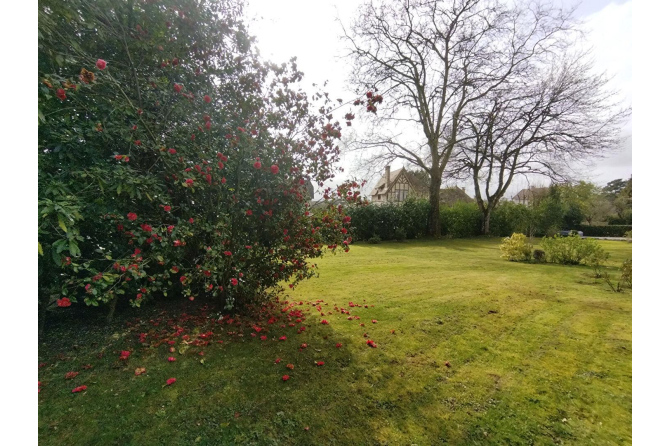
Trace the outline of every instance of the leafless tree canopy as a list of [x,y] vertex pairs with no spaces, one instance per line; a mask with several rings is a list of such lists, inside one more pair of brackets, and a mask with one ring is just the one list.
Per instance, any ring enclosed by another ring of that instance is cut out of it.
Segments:
[[483,231],[487,233],[490,214],[505,194],[515,176],[533,174],[545,175],[555,181],[566,182],[572,180],[569,167],[575,162],[600,155],[620,144],[619,131],[622,120],[629,115],[629,110],[617,108],[615,94],[607,89],[607,77],[595,74],[584,53],[556,57],[550,65],[538,65],[532,78],[512,78],[493,94],[478,103],[478,107],[467,117],[463,134],[469,137],[456,145],[449,167],[444,172],[444,177],[473,179],[476,199],[484,217]]
[[[569,58],[570,46],[579,36],[570,12],[537,2],[520,4],[497,0],[415,0],[393,1],[369,1],[364,5],[351,29],[345,32],[353,64],[352,81],[361,88],[374,89],[384,95],[384,106],[379,108],[372,134],[354,144],[355,149],[378,149],[368,164],[374,167],[398,159],[425,170],[431,176],[431,233],[439,235],[439,189],[445,169],[452,174],[472,173],[479,165],[478,176],[490,165],[501,162],[491,155],[489,165],[479,148],[486,139],[505,141],[520,153],[505,160],[526,159],[531,151],[544,151],[544,155],[531,155],[539,163],[526,163],[523,168],[541,170],[543,165],[555,167],[554,160],[567,161],[598,149],[597,141],[608,128],[602,117],[606,111],[606,94],[598,93],[606,81],[601,77],[589,77],[582,53]],[[458,161],[452,170],[450,161],[457,154]],[[524,129],[515,139],[512,129]],[[585,93],[592,90],[598,92],[590,99]],[[560,146],[567,150],[551,151]],[[491,177],[500,173],[494,169]]]

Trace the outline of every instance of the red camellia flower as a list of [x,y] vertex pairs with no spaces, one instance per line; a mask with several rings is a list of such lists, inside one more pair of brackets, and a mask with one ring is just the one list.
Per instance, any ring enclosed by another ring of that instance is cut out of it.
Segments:
[[68,307],[71,305],[71,301],[66,297],[57,300],[57,306],[60,307]]
[[285,336],[281,336],[279,339],[279,341],[284,341],[288,338]]
[[284,381],[288,381],[290,378],[290,376],[288,375],[283,375],[282,380]]
[[164,205],[163,207],[164,211],[169,212],[170,212],[171,208],[172,207],[168,205]]
[[281,363],[281,358],[277,358],[275,361],[275,364],[279,363],[280,361]]
[[253,168],[260,169],[261,167],[261,163],[258,161],[256,161],[253,166],[255,167]]
[[374,319],[370,322],[374,323],[377,323],[377,320]]
[[175,83],[173,88],[175,92],[180,93],[183,88],[184,87],[180,85]]
[[174,58],[172,62],[172,65],[175,66],[179,64],[179,60],[178,58]]
[[248,216],[251,216],[253,214],[252,210],[248,209],[246,212],[247,217]]
[[187,187],[189,187],[193,185],[193,180],[191,179],[186,179],[185,184],[186,182]]
[[234,286],[237,286],[238,284],[238,280],[236,278],[232,278],[231,280],[231,284]]
[[131,353],[130,351],[121,351],[119,358],[121,360],[127,360],[129,357]]
[[340,343],[336,343],[336,348],[341,348],[342,346],[342,344]]
[[328,325],[329,323],[328,321],[324,319],[324,320],[321,321],[321,324]]
[[168,380],[167,378],[166,385],[170,386],[176,382],[176,378],[169,378]]
[[315,364],[318,366],[322,366],[326,363],[322,362],[324,361],[320,361]]
[[220,161],[218,163],[217,161],[217,166],[219,169],[223,169],[224,168],[224,164]]
[[72,393],[78,393],[87,390],[87,386],[83,385],[77,387],[72,390]]
[[226,178],[224,177],[222,177],[221,182],[223,184],[227,183],[226,182]]
[[177,359],[173,357],[169,357],[167,358],[168,362],[175,362],[176,360]]
[[65,379],[74,379],[77,375],[78,377],[79,372],[72,371],[65,373]]
[[101,70],[104,70],[106,67],[107,62],[106,61],[102,59],[98,59],[96,63],[96,67]]
[[185,276],[181,276],[180,279],[179,279],[182,284],[187,280],[187,277]]
[[211,101],[211,99],[209,95],[205,95],[204,97],[204,101],[207,103],[210,103]]
[[62,101],[66,99],[66,94],[64,89],[60,88],[58,90],[57,88],[56,96]]
[[267,336],[263,335],[259,337],[261,338],[260,339],[263,341],[267,340]]
[[271,168],[271,172],[274,174],[278,174],[279,170],[279,167],[276,165],[272,165]]
[[302,343],[300,348],[302,349],[307,348],[308,345],[306,343]]
[[188,222],[191,224],[195,223],[194,222],[194,219],[193,218],[189,218]]
[[134,143],[135,145],[140,146],[141,146],[141,141],[139,140],[135,140]]
[[207,121],[205,124],[205,128],[208,130],[212,129],[211,128],[211,121]]
[[292,364],[287,364],[286,367],[287,368],[291,370],[295,369],[294,368],[294,365]]
[[174,148],[170,148],[169,150],[168,148],[168,153],[171,154],[176,154],[177,152]]

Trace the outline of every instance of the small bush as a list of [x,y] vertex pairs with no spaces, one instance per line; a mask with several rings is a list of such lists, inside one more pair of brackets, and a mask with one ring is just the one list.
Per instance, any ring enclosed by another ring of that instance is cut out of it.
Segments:
[[396,230],[394,238],[398,241],[405,241],[407,238],[407,234],[405,230],[406,229],[400,228]]
[[368,239],[368,243],[371,244],[380,244],[382,240],[381,237],[375,234],[376,235],[374,235]]
[[568,237],[561,237],[555,236],[551,238],[546,237],[542,239],[541,246],[546,253],[547,261],[551,263],[566,264],[584,264],[591,265],[602,264],[608,258],[608,254],[604,250],[595,240],[589,239],[583,239],[577,235],[573,235]]
[[624,236],[627,240],[628,242],[632,243],[632,230],[625,232]]
[[621,275],[620,282],[621,282],[632,289],[632,259],[627,259],[622,263],[621,270]]
[[533,252],[533,258],[536,262],[541,263],[542,263],[546,262],[546,256],[545,252],[541,249],[535,249]]
[[621,269],[620,267],[621,275],[619,281],[615,284],[611,280],[610,276],[606,272],[602,274],[604,278],[609,287],[615,292],[622,292],[626,288],[632,288],[632,259],[626,259],[622,264]]
[[512,236],[504,238],[500,247],[503,254],[501,257],[511,261],[528,261],[530,258],[532,250],[532,245],[528,244],[525,234],[515,233]]

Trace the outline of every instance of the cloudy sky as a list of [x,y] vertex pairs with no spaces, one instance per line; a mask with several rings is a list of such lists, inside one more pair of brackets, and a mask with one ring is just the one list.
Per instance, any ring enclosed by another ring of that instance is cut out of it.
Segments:
[[[305,73],[303,88],[309,92],[312,83],[322,84],[328,80],[327,90],[334,96],[347,100],[355,98],[348,83],[349,69],[343,56],[345,52],[344,44],[340,39],[342,31],[337,19],[348,25],[354,17],[362,0],[281,0],[249,0],[248,13],[251,31],[258,39],[258,46],[264,58],[277,62],[287,61],[296,55],[299,68]],[[632,105],[632,0],[585,0],[577,7],[576,14],[589,32],[586,44],[592,47],[596,70],[605,72],[612,77],[612,86],[620,91],[622,99],[627,105]],[[631,177],[632,171],[632,120],[623,127],[622,134],[629,137],[618,151],[587,166],[573,166],[582,173],[582,178],[603,185],[614,179]],[[343,157],[341,166],[346,170],[338,179],[356,175],[356,160],[351,155]],[[557,5],[572,6],[579,3],[573,0],[553,0]],[[526,184],[521,181],[511,186],[508,195],[512,195]],[[472,185],[464,182],[467,191],[472,191]],[[403,164],[395,162],[393,168],[398,168]],[[373,183],[378,178],[369,178]]]

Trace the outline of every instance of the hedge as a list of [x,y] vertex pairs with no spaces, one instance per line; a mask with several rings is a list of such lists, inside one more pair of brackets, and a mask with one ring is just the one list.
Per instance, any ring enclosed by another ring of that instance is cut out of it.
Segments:
[[351,234],[354,241],[367,240],[376,235],[383,240],[393,240],[407,238],[415,239],[426,235],[429,206],[427,200],[408,200],[399,205],[389,203],[379,205],[357,206],[347,209],[352,220]]
[[[346,211],[352,220],[351,234],[354,241],[366,241],[375,235],[384,241],[422,238],[427,235],[427,225],[429,210],[429,204],[427,200],[410,199],[400,204],[389,203],[350,207]],[[600,236],[623,237],[625,232],[632,230],[632,225],[586,226],[566,226],[563,222],[563,215],[552,207],[553,203],[536,208],[532,208],[519,204],[504,201],[492,213],[490,223],[490,236],[508,237],[513,233],[535,234],[535,236],[550,235],[561,229],[579,229],[587,236]],[[453,206],[442,205],[440,209],[441,232],[444,237],[459,238],[472,237],[481,235],[481,214],[476,203],[457,203]]]
[[440,207],[440,219],[442,235],[455,238],[473,237],[481,234],[481,214],[476,204],[472,203],[457,203],[451,207]]
[[617,225],[595,226],[581,225],[576,228],[581,231],[582,231],[584,236],[611,237],[624,237],[626,232],[632,231],[632,225]]

